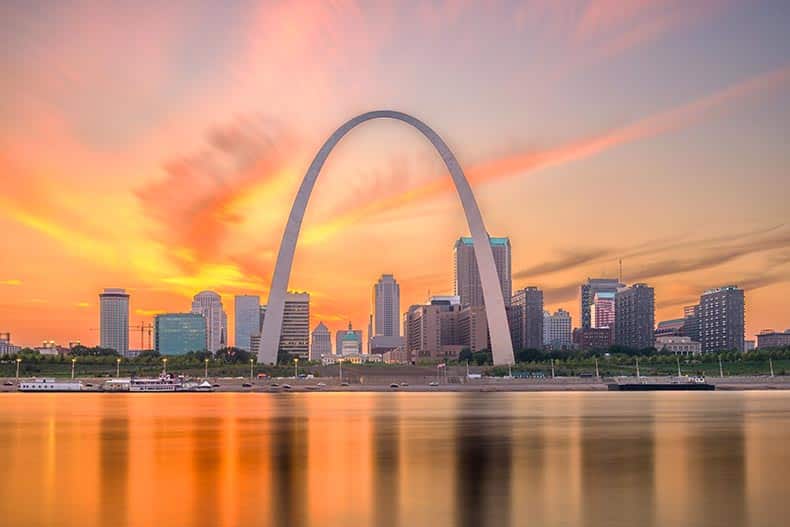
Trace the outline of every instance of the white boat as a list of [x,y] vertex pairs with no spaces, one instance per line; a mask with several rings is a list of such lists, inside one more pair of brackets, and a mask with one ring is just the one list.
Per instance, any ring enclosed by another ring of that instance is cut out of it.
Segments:
[[81,381],[58,381],[54,379],[48,379],[35,379],[28,381],[21,381],[18,386],[18,390],[24,392],[69,392],[82,391],[83,386]]
[[129,389],[130,392],[169,392],[182,391],[184,388],[182,382],[171,378],[163,377],[157,378],[137,378],[131,379]]

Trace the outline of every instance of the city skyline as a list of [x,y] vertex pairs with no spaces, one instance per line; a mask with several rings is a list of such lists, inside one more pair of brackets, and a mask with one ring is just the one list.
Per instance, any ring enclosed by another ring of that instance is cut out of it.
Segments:
[[[0,320],[16,341],[33,345],[44,340],[97,342],[98,291],[116,284],[134,296],[129,324],[166,312],[179,312],[196,291],[217,290],[231,318],[234,294],[267,296],[274,260],[290,202],[309,159],[338,122],[373,107],[393,107],[425,119],[448,141],[466,170],[491,232],[511,237],[514,290],[536,284],[544,291],[546,310],[566,309],[579,321],[578,286],[587,276],[617,277],[621,257],[625,283],[649,282],[656,292],[656,320],[670,319],[705,290],[735,282],[747,293],[746,335],[786,327],[790,286],[786,208],[790,69],[785,31],[790,15],[785,5],[765,1],[749,6],[715,2],[692,8],[681,2],[631,3],[627,9],[559,2],[541,6],[502,3],[485,11],[476,6],[402,4],[383,13],[364,5],[355,14],[328,6],[239,6],[234,12],[174,5],[158,18],[144,10],[65,6],[43,19],[26,5],[7,6],[2,14],[14,37],[2,62],[6,80],[0,87],[0,166],[5,192],[0,198]],[[290,287],[311,293],[313,314],[335,331],[351,320],[355,327],[367,327],[369,286],[384,269],[399,277],[403,307],[452,290],[448,245],[432,242],[466,235],[463,216],[438,158],[417,134],[394,123],[375,123],[348,136],[327,166],[297,249]],[[220,39],[212,52],[183,56],[183,48],[200,50],[207,24]],[[126,57],[123,73],[106,75],[118,57]],[[465,34],[460,54],[454,35]],[[96,19],[105,23],[86,27],[81,21]],[[280,43],[272,48],[261,34]]]

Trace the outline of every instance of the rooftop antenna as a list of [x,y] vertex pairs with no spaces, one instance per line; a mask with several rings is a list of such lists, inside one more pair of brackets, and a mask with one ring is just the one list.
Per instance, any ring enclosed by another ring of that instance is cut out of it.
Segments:
[[619,261],[619,280],[618,278],[619,283],[623,283],[622,270],[622,258],[620,258]]

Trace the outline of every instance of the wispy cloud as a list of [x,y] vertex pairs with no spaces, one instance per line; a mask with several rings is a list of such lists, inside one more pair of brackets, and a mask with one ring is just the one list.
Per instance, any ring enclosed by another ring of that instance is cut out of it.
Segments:
[[[573,162],[596,155],[622,145],[656,136],[693,125],[717,110],[723,112],[732,110],[736,105],[786,86],[790,78],[790,64],[780,68],[734,84],[711,94],[596,135],[575,140],[551,148],[521,152],[498,158],[470,167],[466,172],[468,179],[477,185],[508,177],[520,176],[540,169]],[[362,218],[378,213],[398,208],[431,198],[440,193],[451,191],[453,187],[448,177],[433,179],[417,187],[410,188],[406,191],[383,196],[371,194],[368,199],[362,200],[363,205],[345,212],[325,222],[319,228],[323,236],[327,236],[346,227]]]
[[236,227],[244,221],[244,217],[234,209],[235,202],[246,195],[256,186],[270,184],[280,177],[296,147],[295,137],[281,124],[270,118],[240,118],[230,125],[209,131],[204,149],[194,154],[180,157],[165,164],[165,177],[136,191],[142,209],[158,226],[154,236],[175,249],[172,254],[184,268],[194,269],[206,262],[218,262],[228,255],[221,250],[230,228]]
[[6,279],[4,280],[0,280],[0,285],[13,286],[18,286],[22,284],[23,283],[21,280],[17,279]]
[[513,279],[518,279],[527,278],[549,274],[575,268],[588,263],[596,261],[612,253],[611,249],[598,248],[594,249],[564,251],[560,257],[554,260],[546,262],[518,271],[513,274]]

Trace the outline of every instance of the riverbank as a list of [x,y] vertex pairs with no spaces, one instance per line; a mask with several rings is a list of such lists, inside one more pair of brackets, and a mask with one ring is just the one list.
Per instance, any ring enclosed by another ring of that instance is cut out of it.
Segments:
[[[208,378],[214,386],[214,393],[232,392],[273,393],[304,392],[308,393],[323,392],[509,392],[606,391],[609,383],[616,382],[613,378],[586,378],[570,377],[514,379],[501,378],[461,379],[455,378],[450,382],[439,382],[432,378],[413,378],[406,376],[359,378],[345,385],[337,378],[295,379],[291,378],[256,380],[245,378]],[[742,390],[790,390],[790,376],[732,376],[706,379],[708,383],[715,385],[717,390],[725,391]],[[108,378],[80,378],[84,388],[81,393],[90,392],[103,393],[102,386]],[[17,392],[16,378],[1,378],[0,383],[0,392]],[[649,382],[669,381],[669,377],[648,377]],[[430,384],[438,382],[435,386]]]

